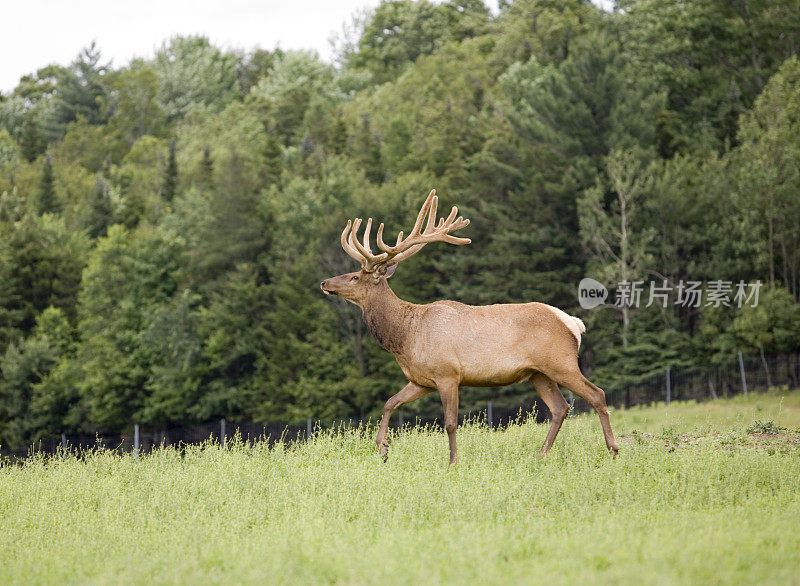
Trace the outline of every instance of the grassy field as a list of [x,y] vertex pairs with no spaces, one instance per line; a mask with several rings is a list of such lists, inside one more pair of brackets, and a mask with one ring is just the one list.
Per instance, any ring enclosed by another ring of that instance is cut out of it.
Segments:
[[[392,437],[389,462],[383,465],[375,452],[372,429],[322,433],[308,443],[270,449],[265,444],[159,450],[138,459],[99,452],[78,457],[39,459],[0,468],[0,583],[112,584],[125,583],[466,583],[473,580],[490,583],[749,584],[799,584],[800,572],[800,392],[785,391],[702,404],[678,404],[613,412],[612,421],[621,437],[620,457],[613,459],[606,453],[596,415],[568,419],[547,462],[536,456],[548,426],[528,422],[495,432],[475,423],[459,429],[461,465],[447,468],[447,441],[442,429],[407,430]],[[789,430],[768,435],[770,421]]]

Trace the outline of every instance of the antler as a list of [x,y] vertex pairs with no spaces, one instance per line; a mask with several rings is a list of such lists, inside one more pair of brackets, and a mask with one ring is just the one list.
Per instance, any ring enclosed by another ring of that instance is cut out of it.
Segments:
[[[345,252],[360,263],[365,271],[370,272],[396,264],[415,254],[429,242],[442,241],[457,245],[469,244],[471,239],[453,236],[449,233],[469,225],[469,220],[457,215],[458,211],[455,205],[447,218],[441,218],[436,222],[438,198],[435,194],[435,190],[431,190],[420,210],[413,228],[407,238],[403,239],[403,231],[399,232],[395,246],[387,246],[382,239],[384,224],[380,224],[377,233],[377,244],[383,252],[378,254],[372,252],[369,241],[372,222],[371,217],[367,221],[363,238],[363,243],[359,241],[357,236],[362,220],[357,217],[353,222],[349,221],[341,235],[341,244]],[[425,222],[425,229],[421,228]]]

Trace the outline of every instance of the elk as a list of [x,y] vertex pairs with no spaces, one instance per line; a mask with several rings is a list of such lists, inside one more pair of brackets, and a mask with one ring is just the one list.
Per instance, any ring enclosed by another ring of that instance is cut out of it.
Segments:
[[530,381],[551,412],[551,424],[540,453],[546,457],[570,408],[557,386],[562,385],[587,401],[598,414],[608,449],[616,456],[618,448],[610,423],[604,391],[583,377],[578,362],[578,350],[585,325],[580,319],[552,306],[537,302],[473,306],[447,300],[424,304],[413,304],[397,297],[387,283],[399,263],[417,253],[429,242],[444,242],[456,245],[470,244],[471,239],[451,235],[469,224],[454,206],[448,216],[436,222],[438,199],[433,189],[426,199],[408,236],[399,233],[393,247],[383,241],[384,223],[378,227],[376,239],[381,253],[373,253],[370,243],[372,219],[367,219],[362,242],[357,236],[363,220],[348,221],[341,235],[341,245],[346,253],[361,264],[361,270],[325,279],[320,286],[325,295],[338,295],[360,307],[367,327],[384,349],[392,353],[409,383],[385,403],[376,441],[379,453],[386,460],[388,453],[386,438],[390,417],[397,408],[435,391],[439,391],[444,413],[444,425],[448,436],[451,464],[458,462],[456,436],[460,386],[495,387]]

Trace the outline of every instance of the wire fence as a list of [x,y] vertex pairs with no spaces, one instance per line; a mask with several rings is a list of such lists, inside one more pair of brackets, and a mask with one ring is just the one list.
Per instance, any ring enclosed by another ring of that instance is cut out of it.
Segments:
[[683,401],[689,400],[704,401],[752,392],[764,392],[775,386],[800,387],[800,353],[793,353],[751,358],[745,358],[739,353],[730,360],[706,365],[672,369],[668,368],[663,372],[640,381],[623,385],[606,391],[609,405],[619,408],[624,408],[663,401],[667,403],[678,400]]
[[[706,401],[754,392],[764,392],[777,385],[800,389],[800,352],[746,359],[739,353],[731,360],[707,365],[681,368],[668,368],[663,372],[639,381],[606,387],[606,396],[609,406],[619,408],[687,400]],[[223,419],[199,424],[152,428],[134,424],[132,432],[119,435],[68,435],[52,436],[22,448],[10,449],[0,446],[0,455],[11,460],[24,459],[37,453],[52,454],[69,451],[77,452],[97,448],[136,454],[144,453],[159,447],[199,444],[210,440],[224,445],[232,436],[246,442],[267,441],[271,443],[303,441],[319,430],[334,427],[354,427],[370,423],[357,418],[324,422],[309,418],[305,421],[292,423],[278,422],[266,423],[234,422]],[[478,419],[494,429],[530,418],[540,423],[550,418],[546,405],[537,397],[512,405],[503,405],[488,401],[485,408],[459,414],[460,422]],[[441,425],[441,415],[402,408],[393,417],[389,427],[396,428],[427,425]],[[566,392],[573,413],[591,411],[590,405]]]

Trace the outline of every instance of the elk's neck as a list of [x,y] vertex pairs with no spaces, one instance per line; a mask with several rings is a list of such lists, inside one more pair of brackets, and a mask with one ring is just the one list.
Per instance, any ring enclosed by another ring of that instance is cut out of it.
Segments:
[[389,286],[385,279],[382,278],[362,305],[363,319],[368,329],[384,349],[395,354],[400,353],[409,334],[414,315],[414,305],[398,298]]

